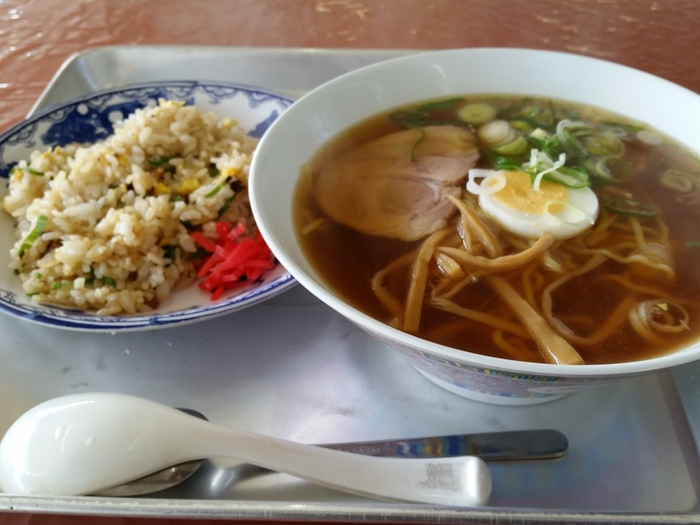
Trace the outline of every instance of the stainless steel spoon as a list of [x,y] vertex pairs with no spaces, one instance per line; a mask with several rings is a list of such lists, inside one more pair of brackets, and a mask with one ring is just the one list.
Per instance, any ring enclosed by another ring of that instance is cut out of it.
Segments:
[[[561,457],[568,448],[568,441],[565,435],[555,430],[526,430],[438,436],[405,439],[326,444],[318,445],[323,447],[371,456],[414,458],[445,457],[472,455],[488,461],[551,459]],[[195,460],[175,465],[138,479],[94,493],[98,496],[123,497],[137,496],[157,492],[171,488],[190,478],[199,468],[205,460]],[[250,477],[274,472],[251,464],[245,470],[245,475]],[[206,420],[205,415],[190,409],[178,409],[188,414]]]

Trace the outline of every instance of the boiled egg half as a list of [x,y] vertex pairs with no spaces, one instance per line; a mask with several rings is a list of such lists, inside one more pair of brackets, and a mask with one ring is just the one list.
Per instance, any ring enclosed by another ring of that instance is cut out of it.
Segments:
[[470,170],[466,189],[471,193],[477,195],[480,208],[494,219],[503,229],[526,238],[537,238],[547,231],[556,238],[566,238],[573,237],[585,231],[594,224],[599,212],[599,203],[596,195],[589,187],[571,188],[549,180],[542,180],[536,187],[529,174],[523,171],[501,171],[478,169]]

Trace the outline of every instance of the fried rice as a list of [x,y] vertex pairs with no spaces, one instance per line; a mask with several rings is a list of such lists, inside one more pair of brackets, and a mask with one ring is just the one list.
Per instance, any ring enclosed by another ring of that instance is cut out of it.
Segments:
[[18,164],[10,174],[9,191],[3,202],[5,211],[15,219],[16,242],[11,249],[11,267],[21,280],[24,290],[34,301],[94,312],[99,315],[118,315],[148,312],[167,299],[173,291],[192,282],[195,276],[192,257],[198,250],[189,233],[195,229],[213,237],[215,221],[240,222],[250,231],[255,228],[248,201],[247,186],[251,158],[257,142],[231,119],[218,120],[216,116],[176,101],[161,100],[156,107],[139,110],[114,127],[114,135],[93,145],[72,145],[33,152],[29,159]]

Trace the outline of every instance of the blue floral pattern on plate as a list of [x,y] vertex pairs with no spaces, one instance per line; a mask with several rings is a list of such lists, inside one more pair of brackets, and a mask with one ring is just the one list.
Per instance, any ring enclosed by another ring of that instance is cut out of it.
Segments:
[[[260,137],[281,113],[293,103],[291,99],[262,89],[243,85],[189,81],[171,81],[131,85],[90,94],[48,109],[16,125],[0,136],[0,198],[6,194],[9,172],[20,160],[28,158],[32,151],[75,142],[90,143],[106,138],[113,132],[113,125],[139,108],[156,105],[160,98],[179,100],[196,105],[204,111],[213,111],[220,117],[234,117],[251,136]],[[10,257],[9,250],[14,243],[12,217],[0,210],[0,310],[23,319],[60,328],[90,331],[120,331],[158,328],[189,323],[229,313],[257,304],[286,290],[297,283],[280,263],[254,283],[250,283],[214,302],[195,285],[176,292],[154,312],[142,315],[101,317],[94,314],[47,305],[35,305],[25,296],[18,278],[9,268]]]

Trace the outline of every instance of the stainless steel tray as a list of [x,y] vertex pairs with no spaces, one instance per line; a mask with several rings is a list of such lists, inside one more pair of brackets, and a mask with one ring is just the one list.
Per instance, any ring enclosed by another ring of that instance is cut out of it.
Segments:
[[[382,346],[298,286],[276,298],[237,314],[183,327],[136,333],[94,335],[39,326],[0,314],[0,394],[3,400],[0,425],[2,432],[24,411],[43,400],[62,394],[93,391],[115,391],[145,396],[174,406],[198,408],[214,422],[303,442],[325,442],[417,436],[429,434],[544,428],[561,429],[571,441],[567,456],[555,461],[493,463],[494,492],[489,508],[455,508],[387,503],[347,495],[278,474],[243,480],[235,463],[214,462],[180,487],[150,497],[138,499],[21,497],[0,494],[0,509],[71,514],[330,521],[379,521],[412,522],[458,521],[506,523],[577,522],[625,522],[666,523],[700,521],[698,490],[699,457],[696,439],[700,428],[699,364],[577,394],[546,404],[529,407],[493,406],[463,399],[436,387],[413,370],[400,356]],[[403,51],[189,47],[125,47],[91,49],[71,58],[59,70],[32,111],[88,91],[128,82],[189,77],[259,85],[296,96],[335,76],[367,64],[407,53]]]

